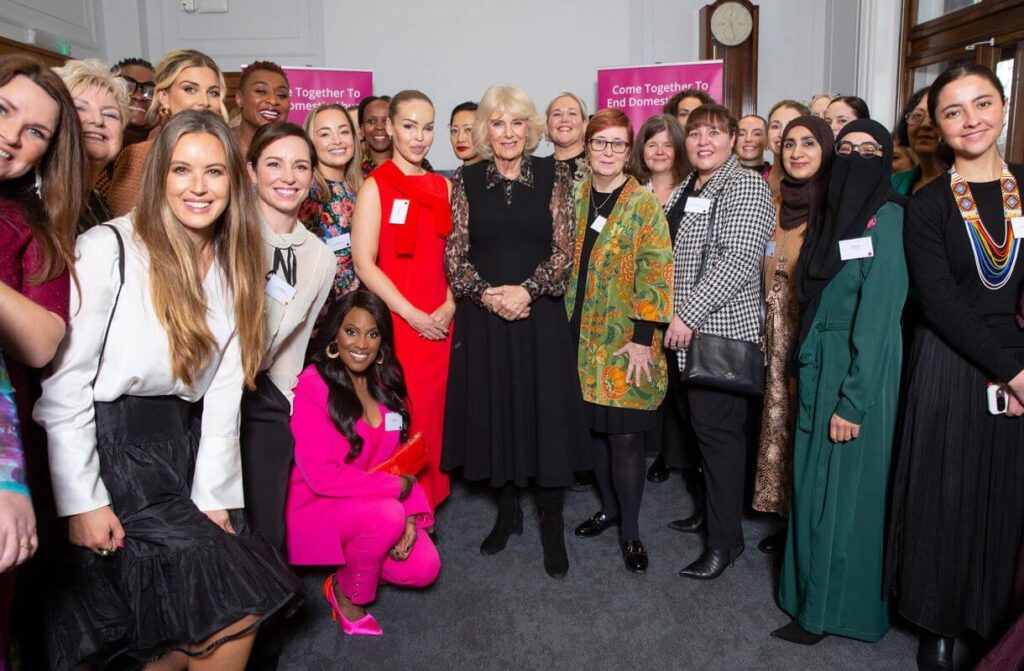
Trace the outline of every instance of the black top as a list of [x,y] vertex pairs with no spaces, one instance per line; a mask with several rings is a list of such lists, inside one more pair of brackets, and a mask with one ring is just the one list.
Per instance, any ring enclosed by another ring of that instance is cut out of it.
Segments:
[[[1010,280],[999,290],[989,290],[981,282],[965,225],[951,191],[949,173],[944,173],[925,186],[909,201],[904,231],[906,252],[911,278],[928,325],[962,356],[989,374],[1006,382],[1020,373],[1021,368],[1008,348],[1024,348],[1024,331],[1017,326],[1015,316],[1017,301],[1024,284],[1024,250],[1020,251]],[[984,226],[996,244],[1005,240],[1005,222],[999,181],[969,184]],[[1011,164],[1010,169],[1019,184],[1024,184],[1024,167]]]
[[[574,342],[578,343],[581,327],[582,311],[588,275],[590,257],[600,232],[591,227],[598,215],[609,219],[627,181],[610,193],[601,193],[592,189],[590,196],[590,206],[587,217],[587,225],[579,262],[580,266],[576,294],[577,298],[570,321]],[[631,342],[650,347],[657,323],[653,322],[635,320]]]
[[561,163],[567,166],[574,181],[578,181],[586,175],[587,169],[587,162],[585,150],[578,154],[567,159],[556,159],[553,155],[548,158],[555,162]]

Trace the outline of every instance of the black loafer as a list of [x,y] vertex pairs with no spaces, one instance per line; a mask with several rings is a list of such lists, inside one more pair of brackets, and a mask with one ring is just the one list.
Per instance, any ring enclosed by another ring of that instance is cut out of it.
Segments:
[[643,573],[647,569],[649,561],[647,553],[639,539],[621,542],[621,549],[625,565],[628,570],[635,573]]
[[762,539],[757,546],[758,550],[763,553],[773,555],[780,554],[784,549],[786,541],[787,529],[785,524],[779,530]]
[[574,531],[575,535],[586,538],[595,537],[601,534],[608,529],[618,525],[620,521],[618,517],[612,518],[608,517],[603,512],[599,512],[577,526]]
[[659,483],[667,481],[669,477],[669,472],[664,459],[660,454],[652,463],[647,471],[646,478],[650,483]]
[[705,513],[702,508],[697,510],[687,518],[670,522],[668,525],[671,529],[685,533],[699,533],[704,530],[705,522]]
[[719,577],[736,559],[743,551],[742,547],[737,551],[723,550],[707,548],[698,559],[680,571],[679,576],[702,580],[710,580]]
[[953,654],[955,639],[928,634],[920,637],[919,647],[916,658],[918,669],[922,671],[937,671],[953,669]]

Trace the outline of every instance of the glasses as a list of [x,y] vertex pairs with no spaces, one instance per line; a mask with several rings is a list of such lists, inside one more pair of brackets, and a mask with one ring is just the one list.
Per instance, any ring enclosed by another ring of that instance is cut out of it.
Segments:
[[840,141],[835,146],[835,153],[840,156],[848,156],[855,152],[866,158],[879,157],[883,155],[883,148],[878,144],[871,142],[864,142],[856,144],[846,141]]
[[155,82],[139,82],[131,77],[123,74],[117,75],[127,83],[127,91],[130,96],[138,90],[144,98],[149,99],[153,98],[155,90]]
[[613,153],[620,154],[625,153],[631,144],[626,141],[616,139],[616,140],[609,141],[602,138],[591,138],[589,142],[590,149],[596,152],[602,152],[610,145],[612,149]]
[[907,114],[906,114],[904,118],[909,125],[919,125],[925,121],[928,117],[927,111],[921,110],[915,110]]

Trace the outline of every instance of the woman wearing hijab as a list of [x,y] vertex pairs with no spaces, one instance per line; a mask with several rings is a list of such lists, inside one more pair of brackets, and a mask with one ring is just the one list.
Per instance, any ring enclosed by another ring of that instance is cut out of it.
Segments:
[[[765,247],[763,263],[763,283],[766,304],[765,323],[765,389],[755,483],[752,505],[756,510],[784,515],[789,513],[791,486],[792,438],[796,411],[795,396],[796,382],[791,361],[799,321],[799,304],[797,299],[795,269],[809,224],[823,208],[832,160],[833,134],[825,120],[812,116],[801,116],[788,123],[782,135],[781,154],[783,176],[780,196],[775,199],[778,215],[775,231]],[[757,548],[771,555],[782,551],[785,542],[786,530],[784,524],[779,531],[763,539]]]
[[883,539],[887,483],[896,416],[902,346],[900,320],[908,283],[903,247],[903,199],[890,185],[892,150],[891,134],[878,122],[861,118],[846,125],[838,134],[824,212],[811,226],[797,269],[797,290],[801,309],[798,343],[799,394],[793,454],[793,497],[779,592],[780,606],[795,619],[771,635],[794,643],[813,644],[832,633],[868,641],[880,640],[889,629],[888,607],[882,597]]

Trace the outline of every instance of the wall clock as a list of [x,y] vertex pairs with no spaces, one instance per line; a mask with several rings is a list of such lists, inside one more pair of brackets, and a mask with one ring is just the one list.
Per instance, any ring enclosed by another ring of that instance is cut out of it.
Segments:
[[737,118],[757,111],[758,18],[759,8],[747,0],[718,0],[700,9],[700,30],[701,58],[705,60],[720,60],[724,61],[723,103]]

